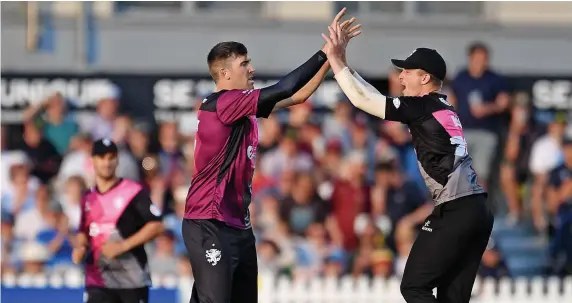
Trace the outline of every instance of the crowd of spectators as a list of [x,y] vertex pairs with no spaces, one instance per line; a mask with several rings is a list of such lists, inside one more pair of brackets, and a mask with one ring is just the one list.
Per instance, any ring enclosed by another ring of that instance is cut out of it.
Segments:
[[[356,110],[342,96],[331,113],[317,116],[309,101],[260,121],[260,139],[253,185],[252,220],[258,242],[260,272],[281,273],[300,280],[318,276],[363,275],[387,277],[401,275],[418,228],[432,210],[433,204],[418,169],[415,153],[407,127],[398,123],[376,120]],[[177,122],[168,122],[152,125],[118,112],[119,92],[114,92],[99,102],[93,119],[78,120],[66,107],[66,100],[58,93],[27,109],[24,115],[23,137],[6,147],[6,129],[2,126],[2,272],[34,273],[63,270],[71,267],[71,249],[79,222],[81,193],[94,184],[89,152],[92,140],[103,137],[112,138],[120,147],[118,175],[141,182],[150,193],[152,199],[163,211],[167,231],[149,245],[150,267],[154,274],[191,274],[181,234],[181,223],[186,195],[193,171],[194,137],[180,134]],[[469,47],[467,68],[454,76],[444,89],[457,109],[464,127],[467,143],[482,184],[492,191],[499,190],[508,209],[507,223],[514,227],[531,220],[539,232],[552,235],[551,250],[560,271],[571,273],[572,253],[572,137],[566,138],[566,118],[557,113],[548,123],[533,123],[530,105],[522,94],[512,94],[506,79],[488,67],[489,50],[481,43]],[[510,274],[493,240],[483,259],[482,275],[499,277]],[[401,90],[397,71],[390,71],[387,92],[397,96]],[[491,185],[498,180],[502,186]]]

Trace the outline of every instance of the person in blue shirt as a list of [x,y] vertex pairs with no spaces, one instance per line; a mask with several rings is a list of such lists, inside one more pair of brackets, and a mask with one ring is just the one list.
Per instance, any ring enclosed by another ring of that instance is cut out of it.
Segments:
[[506,111],[510,103],[509,88],[507,79],[489,68],[489,49],[485,44],[477,42],[470,45],[468,49],[468,64],[466,68],[460,71],[452,81],[449,102],[456,108],[459,118],[462,123],[467,144],[473,160],[473,166],[479,177],[480,184],[485,187],[489,178],[491,166],[498,143],[498,137],[497,130],[500,125],[501,114]]

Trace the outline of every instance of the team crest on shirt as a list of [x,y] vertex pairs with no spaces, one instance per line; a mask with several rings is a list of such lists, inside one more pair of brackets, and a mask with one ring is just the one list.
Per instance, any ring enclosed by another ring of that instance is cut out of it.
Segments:
[[255,148],[251,145],[249,145],[247,149],[247,156],[250,160],[254,160],[255,156],[256,156],[256,152]]
[[215,248],[210,249],[206,250],[205,255],[207,262],[213,266],[216,266],[220,260],[222,256],[222,254],[220,250]]
[[395,108],[397,109],[399,108],[401,103],[400,102],[399,98],[393,98],[393,103]]
[[160,208],[156,205],[155,204],[151,204],[150,206],[150,210],[151,214],[152,214],[157,217],[159,217],[160,216],[162,212]]

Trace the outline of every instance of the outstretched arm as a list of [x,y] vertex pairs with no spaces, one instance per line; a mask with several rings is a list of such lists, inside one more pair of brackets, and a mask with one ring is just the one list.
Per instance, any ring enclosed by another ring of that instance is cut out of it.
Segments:
[[386,99],[387,97],[382,94],[370,84],[363,79],[358,73],[354,71],[353,74],[347,66],[341,65],[334,70],[335,78],[343,92],[354,106],[368,113],[383,119],[385,119]]
[[317,89],[324,79],[327,74],[329,70],[330,66],[327,61],[320,69],[316,75],[305,85],[291,97],[280,101],[274,106],[273,111],[275,111],[305,102]]
[[368,113],[376,116],[385,119],[386,97],[371,85],[364,80],[358,73],[348,67],[344,59],[345,55],[345,51],[348,41],[341,29],[339,24],[329,27],[330,34],[329,37],[323,34],[321,35],[326,41],[326,51],[330,65],[335,75],[335,78],[343,92],[354,106]]
[[[307,83],[291,97],[280,101],[274,106],[274,111],[305,102],[317,89],[324,79],[328,72],[330,67],[330,65],[327,61],[309,82]],[[352,27],[352,24],[357,20],[354,17],[341,23],[340,27],[343,34],[349,40],[357,36],[361,33],[360,29],[361,25],[359,24]],[[345,13],[346,9],[344,7],[336,16],[331,25],[337,24]],[[326,45],[324,45],[321,50],[325,52]]]

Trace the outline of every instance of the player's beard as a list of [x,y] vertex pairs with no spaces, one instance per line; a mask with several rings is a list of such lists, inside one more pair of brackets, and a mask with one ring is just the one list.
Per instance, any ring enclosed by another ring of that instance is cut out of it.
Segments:
[[97,178],[103,181],[109,181],[115,178],[116,178],[116,174],[113,172],[110,173],[96,172],[96,178]]

